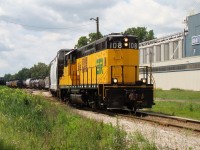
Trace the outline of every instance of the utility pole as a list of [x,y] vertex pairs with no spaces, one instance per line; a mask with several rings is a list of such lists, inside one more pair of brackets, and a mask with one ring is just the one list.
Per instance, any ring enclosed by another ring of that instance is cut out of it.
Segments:
[[152,68],[153,56],[153,49],[151,49],[149,50],[149,54],[150,68],[150,84],[152,84],[153,78],[152,72]]
[[99,18],[98,16],[96,20],[97,28],[97,39],[99,39]]
[[96,26],[97,30],[96,28],[97,32],[97,41],[99,38],[99,17],[95,18],[97,19],[93,18],[90,18],[90,20],[92,20],[96,21]]

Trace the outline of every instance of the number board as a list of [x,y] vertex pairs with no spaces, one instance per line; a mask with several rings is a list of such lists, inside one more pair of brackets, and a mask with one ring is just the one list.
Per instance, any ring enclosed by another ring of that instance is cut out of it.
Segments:
[[[119,49],[123,48],[127,49],[125,48],[130,49],[138,49],[138,42],[135,38],[129,37],[130,38],[125,37],[127,38],[123,37],[113,37],[112,39],[108,41],[108,48],[113,49]],[[123,40],[125,39],[128,41]]]
[[127,42],[127,46],[123,45],[125,44],[121,42],[110,42],[110,45],[109,45],[111,49],[118,49],[125,48],[134,49],[138,49],[138,44],[136,43],[131,42]]

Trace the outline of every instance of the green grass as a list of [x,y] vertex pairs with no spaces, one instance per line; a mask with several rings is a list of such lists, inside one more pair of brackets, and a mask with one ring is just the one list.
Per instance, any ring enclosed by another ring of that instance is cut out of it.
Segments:
[[155,97],[156,98],[155,103],[156,103],[151,110],[157,112],[168,114],[176,116],[183,117],[200,120],[200,92],[196,91],[188,91],[179,89],[175,89],[169,90],[167,91],[158,89],[158,90],[154,91],[156,92]]
[[179,89],[164,90],[158,89],[156,90],[155,91],[155,98],[162,99],[177,100],[184,100],[195,101],[199,101],[200,103],[200,91],[191,91]]
[[189,118],[194,119],[200,120],[200,104],[196,103],[188,102],[177,102],[169,101],[171,102],[167,101],[157,101],[154,103],[156,103],[151,110],[155,112],[159,112],[162,113],[176,116]]
[[91,150],[96,149],[104,150],[103,149],[119,150],[122,149],[157,149],[154,143],[150,143],[143,135],[140,135],[140,138],[137,138],[138,133],[130,137],[118,126],[113,128],[112,125],[108,125],[84,118],[75,114],[66,106],[44,100],[44,98],[40,96],[34,96],[27,94],[21,90],[17,89],[12,89],[5,87],[0,86],[0,149],[7,150],[26,150],[39,149],[43,150],[50,149],[70,149],[74,150],[85,149]]

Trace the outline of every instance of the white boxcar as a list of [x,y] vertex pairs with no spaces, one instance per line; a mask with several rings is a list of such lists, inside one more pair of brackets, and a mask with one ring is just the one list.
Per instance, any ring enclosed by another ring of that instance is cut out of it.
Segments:
[[58,85],[58,81],[57,70],[58,60],[56,56],[54,59],[54,60],[51,61],[50,66],[50,90],[53,91],[57,91]]
[[50,91],[53,92],[57,92],[59,87],[59,78],[63,75],[63,71],[65,63],[65,54],[69,52],[71,50],[69,49],[62,49],[60,50],[59,50],[56,57],[51,61],[50,66]]

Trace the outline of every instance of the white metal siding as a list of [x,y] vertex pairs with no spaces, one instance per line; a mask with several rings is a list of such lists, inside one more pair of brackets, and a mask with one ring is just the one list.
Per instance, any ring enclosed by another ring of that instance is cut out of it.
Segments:
[[54,91],[58,90],[57,89],[57,85],[58,87],[57,82],[57,66],[58,60],[57,62],[57,57],[51,62],[50,73],[50,89]]
[[[185,71],[181,70],[176,72],[171,72],[153,73],[154,81],[155,79],[155,84],[156,88],[160,88],[164,90],[169,90],[172,88],[176,88],[185,89],[189,90],[200,91],[200,70],[191,70]],[[167,66],[185,64],[196,63],[200,62],[200,56],[196,56],[194,57],[188,57],[180,59],[173,59],[169,61],[160,62],[152,63],[153,67]],[[151,64],[142,64],[145,66],[149,66]],[[141,75],[140,78],[142,77]]]
[[153,73],[153,76],[155,80],[156,84],[155,83],[156,88],[160,88],[164,90],[169,90],[173,88],[177,88],[189,90],[200,91],[200,70],[196,70],[192,71],[187,71],[175,72],[157,73]]

